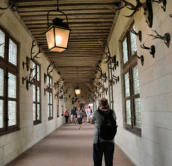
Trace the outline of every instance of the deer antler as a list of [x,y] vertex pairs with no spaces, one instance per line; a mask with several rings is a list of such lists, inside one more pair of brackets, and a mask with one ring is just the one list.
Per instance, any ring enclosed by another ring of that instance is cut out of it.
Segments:
[[[48,75],[53,71],[55,67],[55,63],[53,61],[51,62],[50,63],[47,68],[47,75]],[[49,71],[49,70],[52,65],[52,70]]]

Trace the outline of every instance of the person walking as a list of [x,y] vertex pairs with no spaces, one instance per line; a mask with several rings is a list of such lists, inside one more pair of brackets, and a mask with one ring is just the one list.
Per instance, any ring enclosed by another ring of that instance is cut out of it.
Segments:
[[74,106],[71,110],[71,123],[74,123],[74,116],[76,112],[75,108]]
[[[102,166],[102,158],[104,154],[105,164],[107,166],[113,166],[113,162],[114,148],[114,135],[115,135],[117,130],[116,121],[116,116],[114,111],[110,109],[109,108],[108,102],[107,99],[103,98],[99,101],[99,105],[98,110],[96,110],[93,114],[92,120],[95,124],[94,138],[93,149],[93,156],[94,166]],[[105,124],[108,122],[108,125]],[[112,124],[113,122],[113,125],[109,125]]]
[[79,126],[79,129],[83,128],[82,127],[82,121],[83,115],[82,108],[80,107],[78,107],[77,114],[77,118]]
[[69,111],[67,109],[64,113],[65,118],[65,122],[68,123],[69,115]]

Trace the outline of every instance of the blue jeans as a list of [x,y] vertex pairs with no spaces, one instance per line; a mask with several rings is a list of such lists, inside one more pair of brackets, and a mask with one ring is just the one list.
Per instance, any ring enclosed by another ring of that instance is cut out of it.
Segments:
[[105,166],[113,166],[113,161],[114,147],[114,143],[105,142],[101,143],[93,144],[93,154],[94,166],[102,166],[102,159],[104,153],[105,162]]

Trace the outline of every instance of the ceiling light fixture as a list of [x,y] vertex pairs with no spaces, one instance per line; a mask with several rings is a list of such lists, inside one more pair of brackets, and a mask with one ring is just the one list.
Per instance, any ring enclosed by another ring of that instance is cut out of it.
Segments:
[[[68,43],[70,32],[71,31],[68,24],[68,19],[67,15],[63,12],[59,10],[59,7],[58,0],[57,1],[57,8],[56,10],[52,10],[48,11],[47,16],[47,21],[48,29],[46,33],[46,37],[48,45],[48,47],[49,51],[56,52],[62,52],[66,50],[68,46]],[[66,22],[63,22],[63,19],[59,18],[57,18],[53,19],[52,24],[49,23],[49,17],[51,12],[56,12],[62,14],[64,17],[65,15]]]
[[75,89],[75,93],[76,95],[80,95],[81,93],[81,91],[79,87],[77,86]]

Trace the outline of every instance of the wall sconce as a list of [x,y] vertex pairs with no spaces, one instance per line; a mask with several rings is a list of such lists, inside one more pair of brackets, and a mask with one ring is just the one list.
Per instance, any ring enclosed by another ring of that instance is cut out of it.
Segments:
[[0,7],[0,10],[5,10],[10,8],[12,11],[17,11],[17,8],[12,1],[13,0],[9,0],[8,5],[7,7]]
[[144,45],[139,46],[143,49],[151,50],[150,51],[150,53],[154,59],[155,55],[156,50],[154,45],[153,45],[150,47],[148,47],[143,44]]
[[22,62],[23,69],[24,69],[26,65],[26,70],[29,71],[30,64],[30,60],[28,56],[26,56],[26,62]]
[[144,64],[144,56],[143,55],[139,56],[137,54],[137,58],[141,61],[142,67]]
[[166,11],[167,0],[153,0],[151,1],[159,4],[163,3],[162,4],[161,8],[165,11],[164,12]]
[[[59,10],[58,1],[58,0],[57,1],[57,8],[56,10],[52,10],[48,11],[47,16],[47,21],[48,29],[46,33],[46,37],[48,45],[48,49],[53,52],[62,52],[66,50],[68,45],[69,35],[70,35],[70,31],[68,23],[68,19],[67,15],[63,12]],[[64,23],[62,19],[58,18],[53,19],[53,24],[50,24],[49,21],[49,16],[51,12],[56,12],[61,14],[65,16],[66,18],[66,23]]]
[[[51,71],[52,73],[55,67],[55,63],[54,62],[50,62],[50,63],[47,68],[47,73],[44,73],[44,83],[46,83],[47,77],[49,74],[50,76]],[[50,71],[51,66],[52,68]]]
[[[39,58],[41,58],[37,56],[40,54],[40,47],[38,45],[39,49],[38,51],[35,55],[35,52],[33,50],[35,49],[33,48],[37,46],[35,39],[34,41],[33,39],[32,43],[30,55],[30,59],[33,61],[35,60],[33,59]],[[33,55],[34,55],[34,56],[33,57]]]
[[134,29],[134,27],[131,31],[131,33],[135,34],[139,39],[140,43],[142,40],[142,31],[140,31],[136,32]]
[[29,76],[23,77],[22,78],[22,83],[23,85],[26,80],[26,89],[29,90],[29,85],[32,85],[34,81],[35,77],[36,79],[37,72],[32,78],[32,74],[34,69],[31,68],[30,71]]
[[[130,10],[133,11],[130,15],[126,16],[127,17],[132,17],[142,6],[144,9],[144,15],[146,19],[146,21],[149,27],[152,27],[153,23],[153,15],[152,0],[145,0],[147,1],[143,3],[139,1],[142,1],[140,0],[136,0],[136,5],[133,4],[125,0],[120,1],[122,2],[116,2],[114,5],[114,6],[116,10],[120,10],[126,7]],[[163,1],[161,0],[153,0],[156,1]],[[165,1],[167,0],[163,0]]]
[[148,35],[154,38],[152,39],[158,39],[163,40],[167,47],[169,48],[171,39],[171,37],[170,33],[165,33],[163,36],[159,34],[155,29],[154,31],[155,35],[151,34]]

